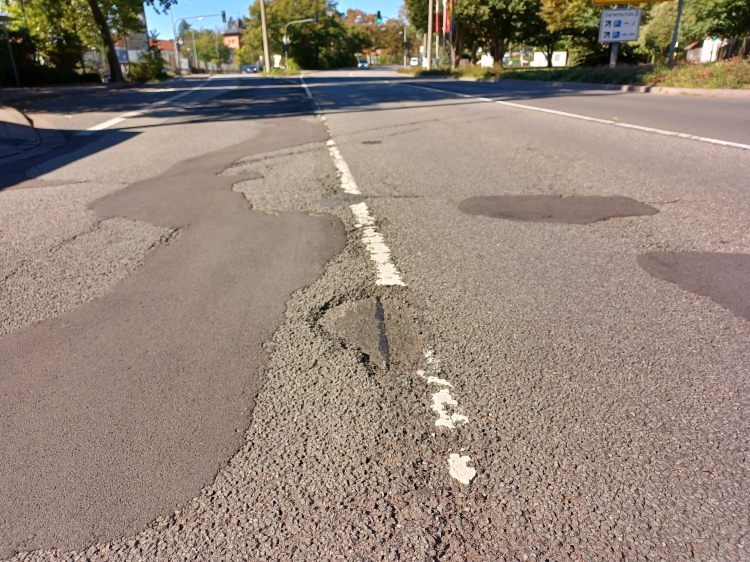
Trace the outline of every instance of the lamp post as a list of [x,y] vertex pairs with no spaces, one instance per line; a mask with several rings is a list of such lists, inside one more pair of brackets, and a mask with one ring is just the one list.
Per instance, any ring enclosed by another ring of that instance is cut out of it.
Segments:
[[[224,22],[226,22],[226,12],[224,11],[218,14],[212,14],[179,18],[178,20],[172,20],[173,31],[175,44],[176,61],[178,65],[178,72],[181,73],[181,69],[179,67],[179,57],[177,49],[177,42],[176,23],[183,21],[192,20],[194,19],[201,20],[212,17],[221,17]],[[197,51],[195,48],[195,38],[193,30],[191,30],[193,37],[194,60],[197,68]],[[217,45],[217,60],[218,58],[218,43]]]
[[316,24],[318,23],[318,17],[317,10],[314,14],[313,18],[309,18],[291,21],[286,24],[285,23],[283,41],[284,46],[285,62],[285,71],[288,72],[288,52],[290,43],[287,32],[289,25],[305,23],[312,22]]

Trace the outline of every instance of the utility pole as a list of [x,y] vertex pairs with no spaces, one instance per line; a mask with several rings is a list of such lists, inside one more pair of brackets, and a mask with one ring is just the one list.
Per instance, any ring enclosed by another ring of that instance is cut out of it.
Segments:
[[677,12],[677,16],[672,38],[669,51],[668,65],[670,68],[674,66],[674,56],[677,43],[679,29],[682,11],[683,10],[684,0],[679,0]]
[[196,41],[194,31],[192,28],[191,31],[193,42],[193,56],[196,70],[197,69],[199,68],[198,63],[197,52]]
[[404,68],[407,68],[407,35],[406,26],[404,26],[403,49],[403,62]]
[[174,52],[176,68],[178,74],[181,74],[181,71],[179,57],[178,40],[176,32],[175,24],[172,10],[170,5],[170,14],[173,31],[174,39]]
[[427,62],[426,69],[429,70],[431,69],[431,48],[432,38],[433,4],[433,0],[429,0],[428,7],[428,26],[427,31],[426,52]]
[[259,0],[260,4],[261,17],[262,33],[263,44],[264,54],[264,69],[266,73],[270,72],[270,59],[268,39],[268,34],[266,18],[265,7],[265,0]]

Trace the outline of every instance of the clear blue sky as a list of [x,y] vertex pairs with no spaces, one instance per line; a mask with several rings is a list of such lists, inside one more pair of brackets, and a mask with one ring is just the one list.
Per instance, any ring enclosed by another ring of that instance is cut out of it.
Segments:
[[[178,4],[172,9],[175,21],[182,17],[197,16],[208,14],[219,13],[223,10],[227,12],[227,16],[236,18],[240,15],[247,15],[251,0],[179,0]],[[339,0],[338,5],[338,11],[343,12],[350,8],[358,8],[368,13],[374,13],[380,10],[383,17],[396,17],[400,8],[403,4],[403,0]],[[172,39],[171,21],[169,14],[158,14],[151,8],[147,6],[146,11],[147,24],[149,31],[156,30],[159,34],[159,39]],[[192,24],[197,28],[202,28],[212,29],[221,25],[221,18],[209,18],[202,21],[193,20]]]

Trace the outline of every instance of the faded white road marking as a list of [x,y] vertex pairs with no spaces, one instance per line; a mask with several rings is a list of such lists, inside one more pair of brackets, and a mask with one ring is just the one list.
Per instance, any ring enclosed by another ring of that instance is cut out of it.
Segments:
[[414,88],[446,94],[453,95],[457,97],[468,98],[490,103],[495,103],[501,105],[546,113],[609,125],[637,130],[651,133],[697,141],[712,144],[742,149],[746,150],[750,150],[750,145],[688,134],[660,129],[625,123],[561,111],[505,101],[476,96],[406,83],[404,85]]
[[[76,134],[76,136],[87,136],[96,131],[107,129],[126,120],[126,119],[139,116],[150,110],[186,96],[193,92],[203,88],[213,77],[213,75],[199,85],[169,98],[152,103],[140,110],[132,111],[98,124]],[[174,88],[162,90],[165,91],[174,91]]]
[[469,456],[461,456],[452,452],[449,457],[448,461],[449,467],[449,472],[451,476],[463,484],[468,485],[473,481],[477,474],[476,470],[466,464],[472,461]]
[[458,402],[452,398],[448,389],[443,389],[433,395],[432,398],[433,403],[431,407],[439,416],[434,425],[455,429],[455,423],[461,422],[465,423],[469,421],[467,417],[457,413],[449,414],[447,410],[446,406],[457,406]]
[[[449,381],[435,375],[440,374],[440,359],[431,349],[425,348],[423,352],[427,365],[427,371],[420,369],[416,371],[417,375],[426,380],[427,384],[437,384],[444,387],[432,396],[432,404],[431,409],[439,416],[434,425],[444,427],[455,430],[457,422],[468,423],[468,418],[460,413],[448,413],[448,407],[456,408],[459,404],[451,395],[449,389],[453,387]],[[469,485],[478,474],[475,469],[466,464],[472,460],[469,456],[461,456],[452,452],[448,460],[450,476],[463,484]],[[434,373],[428,376],[427,372]]]
[[[376,229],[375,220],[372,216],[366,203],[360,202],[349,206],[355,218],[355,228],[362,228],[362,240],[370,255],[371,260],[375,263],[377,271],[376,284],[387,286],[405,286],[400,273],[392,261],[390,251],[382,235]],[[347,164],[340,152],[334,140],[332,138],[327,141],[329,152],[339,173],[342,191],[348,194],[362,195]],[[301,77],[301,83],[305,91],[316,107],[316,113],[320,113],[320,109],[309,88]]]

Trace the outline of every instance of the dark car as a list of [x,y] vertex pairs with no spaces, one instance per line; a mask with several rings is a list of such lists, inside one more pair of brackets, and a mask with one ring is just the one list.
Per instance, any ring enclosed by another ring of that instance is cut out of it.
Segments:
[[358,69],[369,69],[370,66],[368,61],[364,60],[362,60],[358,62]]
[[255,73],[259,72],[259,67],[255,65],[247,65],[242,67],[242,72],[245,73]]

